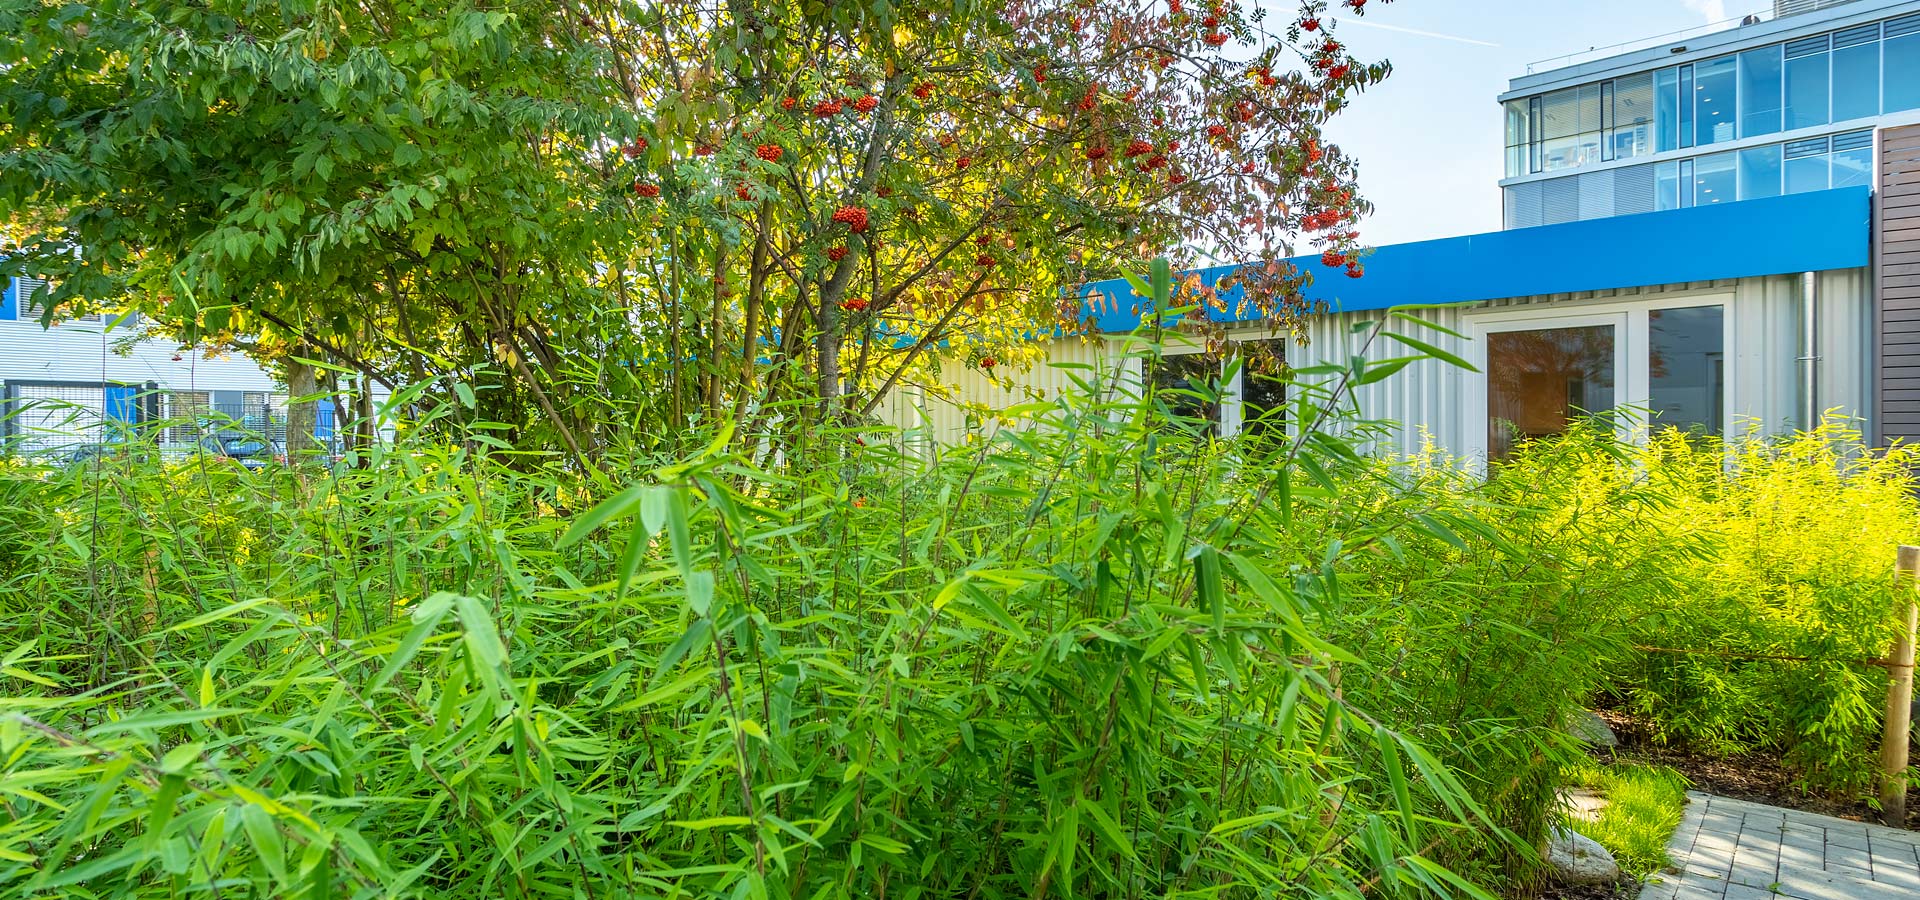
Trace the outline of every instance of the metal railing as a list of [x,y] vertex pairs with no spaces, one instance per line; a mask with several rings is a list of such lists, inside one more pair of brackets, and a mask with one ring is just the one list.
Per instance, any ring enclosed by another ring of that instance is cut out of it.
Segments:
[[[1529,75],[1576,65],[1598,59],[1647,49],[1696,37],[1769,21],[1781,16],[1825,7],[1853,0],[1776,0],[1773,7],[1711,23],[1606,46],[1598,46],[1529,63],[1524,67]],[[1799,3],[1816,4],[1804,10],[1795,8],[1792,13],[1780,12],[1780,6]]]

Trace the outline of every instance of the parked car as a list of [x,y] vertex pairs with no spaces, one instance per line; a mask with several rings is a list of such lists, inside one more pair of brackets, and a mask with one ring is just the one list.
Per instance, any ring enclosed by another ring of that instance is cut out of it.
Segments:
[[254,435],[242,433],[217,433],[204,436],[199,444],[203,453],[228,460],[250,471],[256,471],[270,466],[285,464],[285,454],[277,442]]

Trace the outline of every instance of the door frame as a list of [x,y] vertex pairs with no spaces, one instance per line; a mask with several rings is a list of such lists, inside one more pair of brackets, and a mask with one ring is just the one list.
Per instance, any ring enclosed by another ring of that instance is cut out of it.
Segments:
[[[1476,463],[1484,463],[1488,455],[1488,337],[1494,333],[1602,325],[1614,326],[1615,407],[1645,411],[1651,408],[1651,381],[1649,369],[1651,333],[1648,313],[1655,310],[1718,306],[1722,309],[1722,354],[1728,366],[1721,401],[1721,434],[1731,434],[1738,390],[1733,373],[1736,326],[1735,294],[1730,289],[1709,292],[1665,294],[1653,298],[1574,305],[1548,304],[1484,309],[1465,313],[1470,352],[1467,358],[1478,370],[1467,374],[1467,396],[1463,398],[1465,455]],[[1617,433],[1622,440],[1645,441],[1647,428],[1636,426],[1636,416],[1619,419]]]

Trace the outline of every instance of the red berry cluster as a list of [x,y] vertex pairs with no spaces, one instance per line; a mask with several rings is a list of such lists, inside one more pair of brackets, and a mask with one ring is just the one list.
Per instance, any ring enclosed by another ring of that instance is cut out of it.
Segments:
[[869,226],[869,215],[866,209],[853,206],[842,206],[833,214],[832,220],[837,223],[847,224],[852,232],[857,233],[864,232]]
[[1153,153],[1154,147],[1150,142],[1135,138],[1122,153],[1126,158],[1130,158]]
[[630,158],[638,157],[648,149],[649,145],[648,141],[644,138],[637,138],[634,142],[622,148],[624,155]]
[[1143,173],[1152,171],[1161,168],[1168,166],[1168,158],[1161,154],[1154,154],[1138,165],[1138,170]]
[[968,156],[961,156],[956,161],[956,167],[959,169],[964,170],[970,167],[971,163],[971,158]]
[[1203,26],[1210,30],[1216,29],[1219,24],[1219,20],[1217,16],[1213,15],[1207,15],[1202,21]]
[[796,97],[788,96],[781,101],[781,106],[783,110],[792,111],[798,104],[798,100]]
[[752,194],[749,186],[746,182],[737,183],[735,192],[738,199],[742,201],[748,201],[752,199]]
[[975,265],[984,268],[990,268],[997,265],[997,261],[993,256],[986,254],[982,254],[976,257]]
[[837,262],[843,259],[849,253],[848,248],[844,245],[838,245],[827,249],[826,254],[827,258],[832,261]]
[[1034,67],[1031,74],[1036,83],[1044,83],[1047,79],[1047,67],[1044,63]]
[[1183,11],[1183,6],[1181,0],[1169,0],[1169,9],[1170,15],[1179,16]]
[[988,356],[980,358],[978,365],[982,368],[987,369],[993,369],[997,364],[997,360],[993,357]]
[[1208,127],[1207,131],[1208,137],[1217,138],[1225,136],[1229,129],[1225,126],[1217,124]]
[[1366,0],[1345,0],[1346,5],[1350,8],[1357,11],[1361,10],[1366,5]]
[[769,143],[756,146],[756,156],[760,159],[770,162],[778,162],[783,154],[783,148],[776,144]]
[[1310,32],[1317,31],[1320,27],[1320,22],[1317,18],[1309,17],[1302,20],[1300,24],[1303,30]]
[[840,304],[841,308],[846,310],[855,312],[864,311],[869,307],[870,303],[865,297],[853,297],[843,300]]
[[1327,70],[1328,75],[1330,79],[1337,81],[1345,79],[1350,71],[1350,66],[1344,63],[1340,63],[1332,66]]
[[697,157],[704,157],[713,155],[716,148],[708,144],[700,144],[695,147],[694,152]]
[[1204,41],[1210,46],[1215,47],[1219,47],[1228,41],[1228,37],[1225,33],[1219,32],[1210,32],[1203,37]]
[[1331,267],[1339,267],[1347,264],[1347,257],[1342,253],[1335,250],[1327,250],[1321,254],[1321,263],[1326,266]]
[[1349,278],[1359,278],[1363,276],[1364,271],[1356,259],[1348,262],[1346,266],[1345,273]]
[[1337,209],[1328,209],[1303,216],[1301,224],[1303,229],[1310,231],[1324,231],[1338,226],[1345,219],[1345,213]]
[[1101,146],[1088,147],[1085,151],[1085,157],[1089,160],[1099,160],[1105,158],[1108,154],[1108,148]]
[[930,98],[934,89],[934,85],[930,82],[922,82],[913,87],[913,95],[918,99],[925,100]]
[[875,109],[879,104],[878,99],[871,95],[864,95],[854,102],[854,108],[862,114],[869,113]]
[[812,115],[818,118],[827,118],[839,114],[843,108],[840,99],[822,100],[811,109]]
[[1094,109],[1097,104],[1098,85],[1089,85],[1086,90],[1083,96],[1077,104],[1077,109],[1081,111],[1090,111]]
[[1172,171],[1168,177],[1168,184],[1176,186],[1188,181],[1188,177],[1184,174],[1177,171]]
[[660,187],[656,184],[641,182],[636,182],[633,187],[634,192],[641,197],[646,198],[655,198],[659,196],[660,192]]
[[886,198],[891,197],[894,193],[894,189],[889,186],[882,185],[875,189],[876,195],[881,198]]

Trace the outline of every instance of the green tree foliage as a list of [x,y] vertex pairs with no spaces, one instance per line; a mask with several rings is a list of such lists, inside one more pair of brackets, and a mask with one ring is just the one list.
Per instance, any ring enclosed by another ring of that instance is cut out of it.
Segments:
[[1320,21],[1322,0],[1308,0],[1294,21],[1222,2],[1203,7],[1051,2],[896,4],[889,1],[696,4],[589,0],[515,0],[483,6],[445,0],[394,2],[17,2],[0,11],[1,107],[9,145],[0,156],[0,196],[15,246],[3,266],[53,276],[51,312],[136,307],[186,340],[239,336],[270,358],[300,347],[386,384],[463,381],[480,392],[478,419],[503,423],[512,442],[590,456],[608,442],[677,445],[691,424],[732,421],[741,435],[833,414],[859,417],[942,345],[992,354],[1078,317],[1072,286],[1142,252],[1201,246],[1250,262],[1249,295],[1286,328],[1307,275],[1273,261],[1308,238],[1341,262],[1357,244],[1354,163],[1322,139],[1320,125],[1388,68],[1356,62]]

